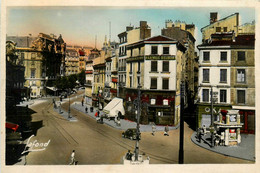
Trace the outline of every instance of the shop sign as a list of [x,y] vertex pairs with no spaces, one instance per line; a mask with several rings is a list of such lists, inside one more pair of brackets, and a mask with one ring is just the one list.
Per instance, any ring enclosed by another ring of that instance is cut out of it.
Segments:
[[170,56],[146,56],[146,60],[175,60],[176,59],[174,55]]
[[168,100],[166,99],[163,100],[163,105],[168,105]]
[[155,105],[156,100],[155,99],[151,99],[151,105]]

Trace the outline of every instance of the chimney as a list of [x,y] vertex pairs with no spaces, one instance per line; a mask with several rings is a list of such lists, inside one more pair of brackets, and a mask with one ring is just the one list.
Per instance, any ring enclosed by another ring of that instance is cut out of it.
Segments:
[[127,31],[133,30],[133,27],[131,26],[127,26],[126,28],[126,32]]
[[146,28],[147,26],[147,21],[140,21],[140,28]]
[[166,26],[166,28],[171,28],[173,25],[173,21],[171,20],[166,20],[165,24]]
[[210,15],[210,24],[214,23],[218,21],[218,13],[216,12],[211,12]]

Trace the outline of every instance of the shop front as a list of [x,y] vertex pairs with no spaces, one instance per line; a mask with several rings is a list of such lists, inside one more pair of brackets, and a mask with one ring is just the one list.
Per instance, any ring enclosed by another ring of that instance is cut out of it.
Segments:
[[[211,104],[209,103],[207,104],[198,104],[197,109],[197,120],[196,127],[198,128],[202,128],[204,125],[208,129],[211,124]],[[213,108],[213,116],[214,121],[218,121],[219,119],[219,118],[218,114],[219,110],[228,110],[232,109],[231,105],[214,105]]]
[[[175,92],[161,92],[141,91],[141,113],[140,122],[143,124],[148,124],[152,122],[156,124],[165,125],[173,125],[174,123],[175,109]],[[130,89],[126,91],[126,98],[125,96],[126,104],[126,118],[131,120],[135,120],[136,119],[137,107],[137,100],[138,96],[136,90],[130,90]]]

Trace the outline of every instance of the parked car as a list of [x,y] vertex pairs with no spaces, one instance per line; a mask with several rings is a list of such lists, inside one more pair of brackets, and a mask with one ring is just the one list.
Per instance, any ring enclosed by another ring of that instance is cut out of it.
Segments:
[[[132,140],[136,140],[137,138],[137,132],[136,128],[129,128],[131,129],[127,129],[124,133],[123,131],[122,136],[124,138],[128,138]],[[139,139],[141,139],[141,134],[140,132]]]

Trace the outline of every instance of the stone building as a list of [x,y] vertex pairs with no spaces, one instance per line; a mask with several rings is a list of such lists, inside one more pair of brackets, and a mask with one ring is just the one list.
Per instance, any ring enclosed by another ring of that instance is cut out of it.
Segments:
[[201,27],[202,37],[202,42],[204,42],[210,38],[211,34],[218,33],[226,33],[231,32],[235,33],[235,35],[236,37],[239,32],[239,13],[235,13],[221,19],[218,19],[218,14],[217,12],[214,12],[210,13],[210,24],[202,28]]
[[15,43],[11,41],[7,41],[6,44],[6,115],[8,115],[12,113],[15,109],[15,105],[22,101],[25,96],[26,98],[26,88],[24,87],[25,79],[24,75],[25,69],[23,60],[18,58],[16,51],[16,45]]
[[176,40],[183,44],[186,48],[185,56],[186,66],[185,70],[186,70],[185,74],[186,88],[186,105],[193,106],[193,100],[194,100],[197,93],[198,83],[198,78],[195,77],[198,76],[198,60],[197,56],[195,52],[195,41],[194,35],[195,25],[193,24],[187,24],[184,22],[176,21],[174,24],[172,20],[168,20],[165,22],[166,26],[161,30],[161,34]]
[[85,70],[86,77],[85,94],[86,98],[86,102],[91,105],[92,105],[92,94],[94,90],[94,86],[93,88],[94,83],[93,78],[94,80],[93,71],[93,60],[99,57],[100,55],[100,50],[99,50],[95,48],[91,50],[85,63],[86,63],[86,72]]
[[124,98],[125,96],[125,92],[124,88],[126,83],[126,66],[127,50],[126,46],[131,43],[151,37],[151,28],[148,26],[146,21],[140,21],[140,26],[135,28],[132,26],[127,26],[125,31],[119,34],[118,33],[119,43],[119,48],[118,67],[118,85],[119,85],[118,89],[118,93],[121,98]]
[[66,44],[63,39],[61,35],[57,38],[52,34],[48,35],[41,32],[37,37],[27,36],[7,36],[7,40],[12,41],[16,43],[16,51],[18,58],[22,61],[25,68],[25,87],[28,88],[28,92],[27,98],[33,98],[40,97],[46,95],[47,88],[52,88],[57,77],[63,75],[63,64],[65,56]]
[[241,129],[242,133],[255,133],[255,79],[254,46],[255,38],[254,34],[248,35],[237,35],[236,38],[234,33],[230,34],[221,33],[223,34],[211,34],[211,43],[205,43],[198,46],[200,53],[200,75],[201,77],[199,81],[200,87],[199,94],[200,100],[198,104],[198,127],[202,127],[204,125],[208,126],[211,124],[210,103],[210,95],[211,87],[213,88],[214,98],[214,110],[216,113],[214,120],[218,120],[217,114],[219,110],[239,110],[241,121],[244,125]]
[[79,52],[74,48],[67,48],[66,52],[65,63],[65,75],[68,76],[73,74],[77,74],[80,73],[79,66]]
[[178,125],[180,118],[180,83],[182,79],[183,72],[184,59],[183,55],[186,49],[182,44],[175,40],[164,36],[160,35],[139,41],[127,45],[127,59],[126,72],[127,70],[125,93],[126,91],[125,100],[126,118],[128,119],[135,120],[136,112],[135,103],[137,98],[138,88],[139,84],[141,87],[141,110],[142,110],[140,119],[141,123],[148,124],[149,122],[153,122],[157,124]]

